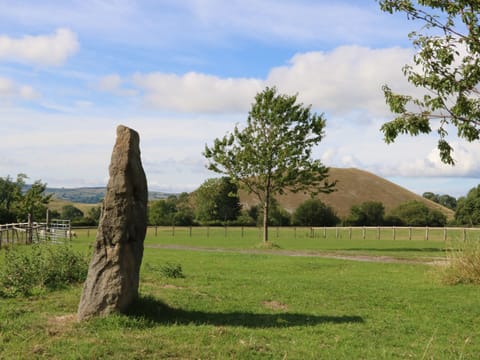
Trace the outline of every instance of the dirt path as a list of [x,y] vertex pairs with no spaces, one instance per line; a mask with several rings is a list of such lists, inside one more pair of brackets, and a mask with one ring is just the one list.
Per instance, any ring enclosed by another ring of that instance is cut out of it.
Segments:
[[145,248],[152,248],[169,249],[195,251],[208,252],[229,253],[252,254],[264,254],[285,256],[298,257],[316,257],[330,259],[336,259],[363,262],[388,263],[418,264],[433,265],[441,264],[446,262],[446,260],[439,258],[429,258],[405,259],[388,256],[378,255],[363,255],[359,254],[355,255],[343,254],[328,252],[323,252],[303,250],[268,249],[238,249],[216,248],[197,247],[193,246],[166,244],[159,244],[155,245],[146,245]]

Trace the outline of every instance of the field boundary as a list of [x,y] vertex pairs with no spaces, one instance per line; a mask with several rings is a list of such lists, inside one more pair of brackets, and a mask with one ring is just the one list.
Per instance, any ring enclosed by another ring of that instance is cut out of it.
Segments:
[[405,227],[391,226],[387,227],[381,226],[352,226],[348,227],[311,227],[311,237],[322,237],[326,238],[328,233],[335,232],[335,238],[347,237],[352,241],[352,237],[359,238],[359,234],[361,234],[360,238],[363,240],[367,239],[367,234],[371,237],[373,233],[375,240],[423,240],[440,239],[444,241],[450,239],[467,241],[466,240],[472,238],[471,234],[475,232],[480,236],[480,228],[452,227]]
[[[358,240],[404,240],[433,241],[459,241],[476,240],[480,241],[480,227],[426,227],[384,226],[348,226],[326,227],[291,226],[269,226],[272,241],[290,231],[292,238],[303,237],[318,238],[316,239],[327,238]],[[226,239],[233,235],[241,237],[241,238],[255,236],[261,240],[262,228],[257,226],[156,226],[148,226],[147,235],[154,237],[197,237],[201,236],[207,238],[220,235]],[[94,236],[98,227],[73,227],[72,230],[85,230],[87,237]]]

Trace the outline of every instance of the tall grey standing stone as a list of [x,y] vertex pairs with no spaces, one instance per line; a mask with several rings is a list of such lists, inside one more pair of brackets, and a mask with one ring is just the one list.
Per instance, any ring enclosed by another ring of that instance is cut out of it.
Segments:
[[124,311],[138,295],[139,275],[143,253],[147,222],[147,208],[148,194],[146,178],[140,159],[139,136],[137,132],[120,124],[117,128],[117,138],[113,151],[109,171],[110,176],[102,208],[102,212],[92,258],[78,309],[78,319],[83,320],[95,316],[101,316]]

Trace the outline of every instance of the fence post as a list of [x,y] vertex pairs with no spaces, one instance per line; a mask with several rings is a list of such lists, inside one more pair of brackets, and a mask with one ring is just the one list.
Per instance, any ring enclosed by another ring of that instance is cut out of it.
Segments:
[[207,238],[209,238],[210,228],[207,224]]
[[394,225],[393,230],[393,240],[396,240],[395,227]]
[[294,227],[294,237],[296,240],[296,235],[297,231],[296,233],[296,227]]
[[463,241],[466,241],[466,230],[467,229],[463,228]]
[[429,239],[429,228],[427,225],[425,233],[425,240],[428,241]]
[[380,227],[377,227],[377,240],[380,240]]
[[241,236],[243,239],[244,235],[244,227],[242,224],[241,231]]
[[409,227],[409,240],[413,239],[412,238],[412,229],[413,228]]
[[159,226],[155,225],[155,237],[159,236],[158,235],[158,227]]
[[352,229],[350,226],[349,231],[349,240],[353,239],[352,238]]
[[336,239],[338,239],[339,231],[338,232],[338,227],[336,227]]
[[326,237],[326,226],[324,226],[324,232],[323,233],[325,239]]
[[448,228],[444,227],[444,239],[442,240],[446,241],[447,239],[447,229]]
[[[33,240],[33,231],[32,226],[33,228],[32,220],[32,216],[29,212],[28,217],[27,234],[27,238],[26,242],[29,244],[32,244]],[[18,233],[17,235],[17,241],[18,239]]]
[[192,226],[190,226],[189,229],[189,237],[193,236],[192,235]]
[[362,239],[365,240],[366,236],[366,230],[364,226],[362,229]]

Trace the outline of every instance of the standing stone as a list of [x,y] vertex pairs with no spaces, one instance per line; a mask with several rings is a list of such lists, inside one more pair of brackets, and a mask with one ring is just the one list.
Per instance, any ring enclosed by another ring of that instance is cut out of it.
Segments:
[[139,136],[136,131],[120,125],[117,129],[117,138],[113,151],[109,171],[110,176],[104,200],[92,259],[89,268],[78,310],[78,319],[83,320],[95,316],[101,316],[124,311],[138,295],[139,275],[143,253],[147,222],[147,208],[148,194],[146,178],[140,159]]

